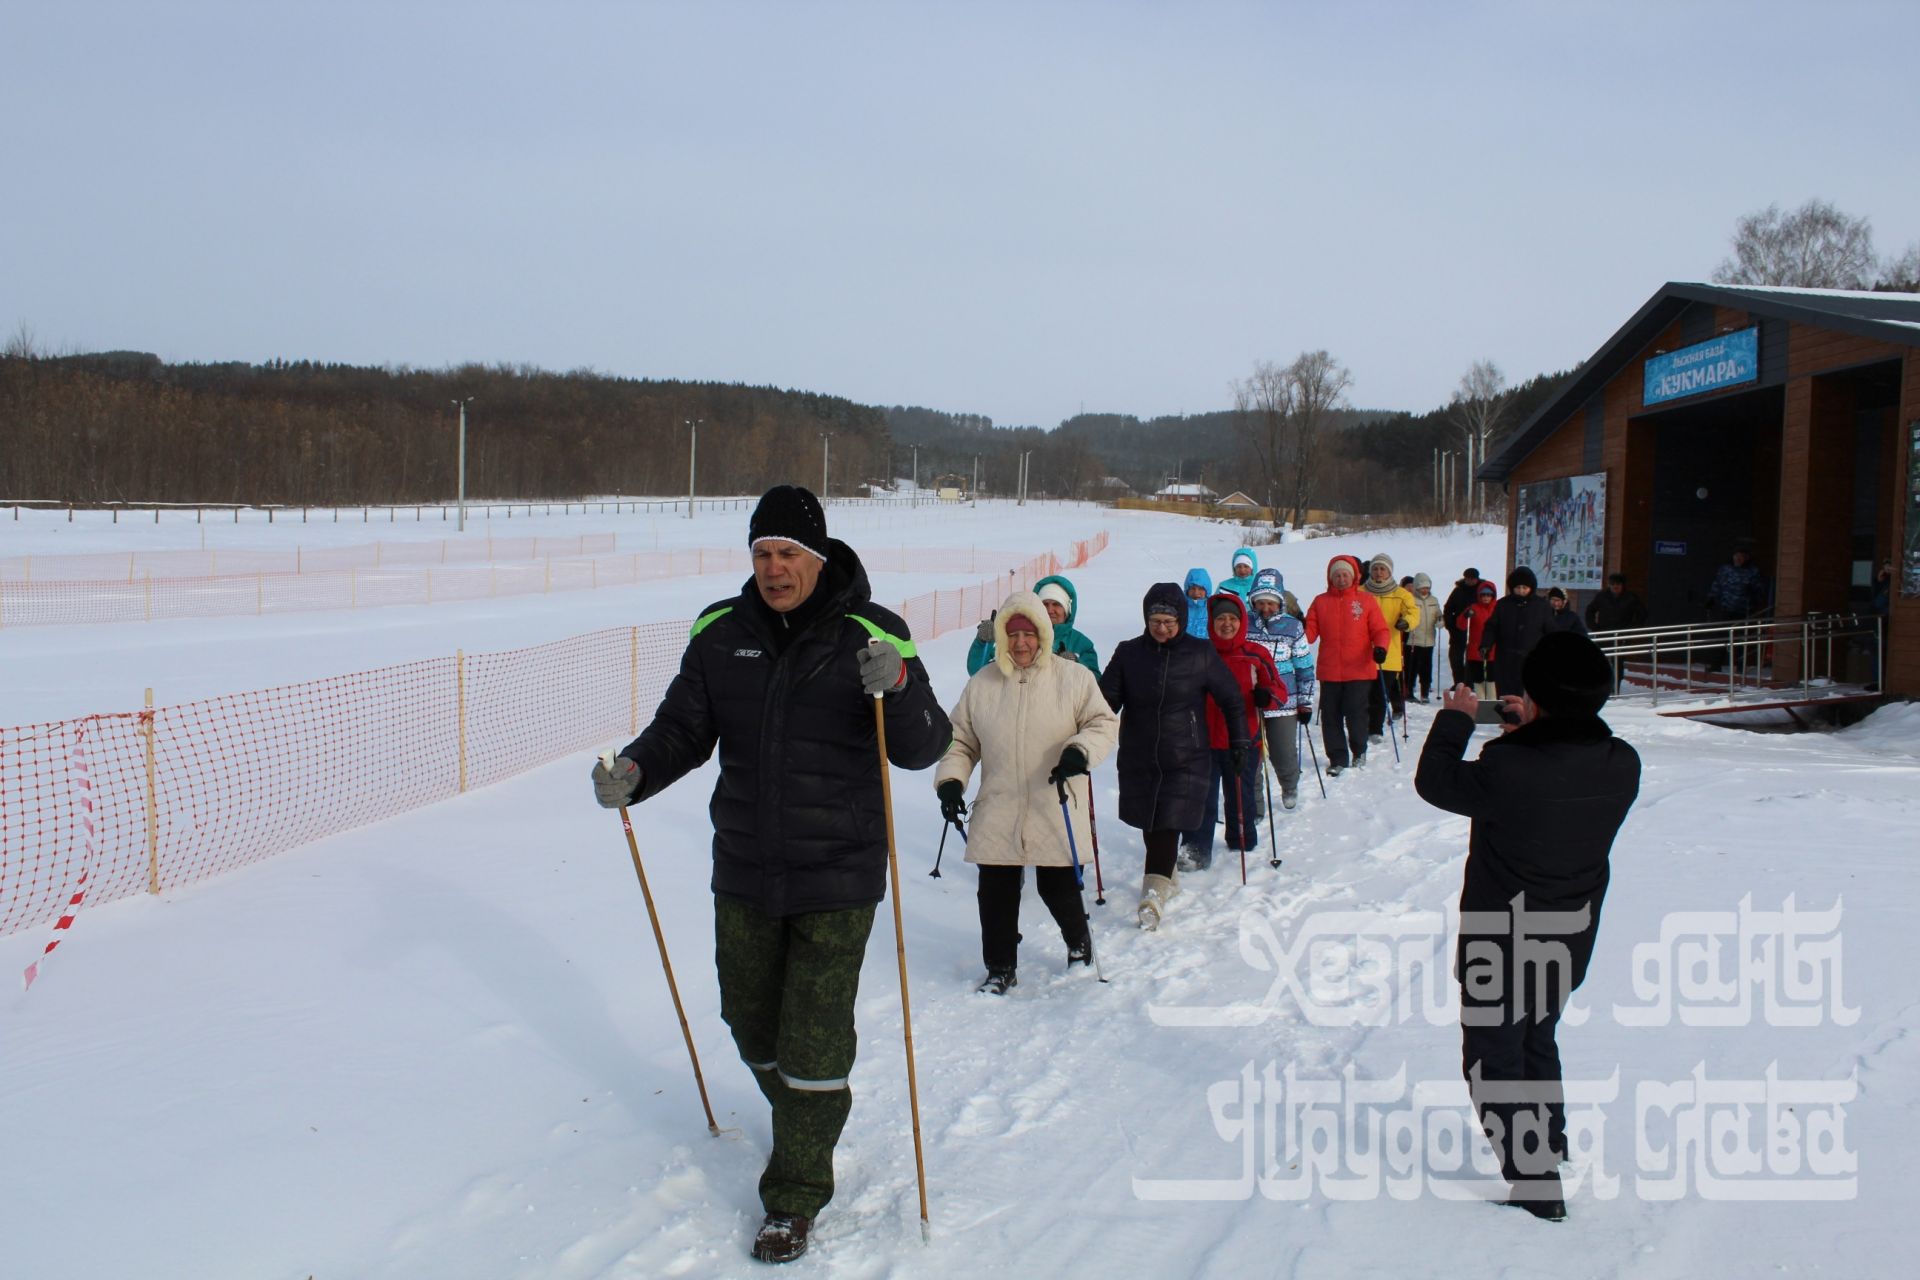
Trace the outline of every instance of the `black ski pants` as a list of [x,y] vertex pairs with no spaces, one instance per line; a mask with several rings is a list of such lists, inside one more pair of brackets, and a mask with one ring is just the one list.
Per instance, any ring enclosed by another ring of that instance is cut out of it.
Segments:
[[1356,757],[1366,752],[1369,697],[1367,690],[1378,683],[1377,677],[1372,680],[1342,681],[1319,681],[1321,728],[1330,766],[1346,767]]
[[[1016,968],[1018,944],[1023,939],[1018,927],[1025,865],[980,865],[977,897],[982,935],[982,956],[988,970]],[[1080,889],[1071,866],[1035,866],[1036,888],[1070,948],[1086,939],[1088,926]]]

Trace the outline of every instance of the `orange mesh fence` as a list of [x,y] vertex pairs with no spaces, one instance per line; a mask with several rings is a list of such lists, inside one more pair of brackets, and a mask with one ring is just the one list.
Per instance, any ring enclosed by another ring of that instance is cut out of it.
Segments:
[[[680,662],[690,620],[609,629],[520,650],[435,659],[142,711],[0,729],[0,936],[56,918],[83,891],[89,904],[182,886],[306,843],[490,784],[564,756],[630,737],[651,717]],[[923,593],[898,607],[917,640],[972,626],[1014,588],[1029,588],[1061,563],[1051,552],[1031,559],[1008,574],[961,589]],[[503,566],[472,566],[459,574],[504,573]],[[1084,563],[1093,543],[1076,543],[1074,556]],[[668,560],[636,562],[663,574]],[[544,564],[516,570],[541,575]]]

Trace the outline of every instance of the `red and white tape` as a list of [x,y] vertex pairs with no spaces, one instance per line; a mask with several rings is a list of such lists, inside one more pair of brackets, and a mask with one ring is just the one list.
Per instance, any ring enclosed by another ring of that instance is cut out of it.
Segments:
[[95,855],[95,834],[93,788],[85,745],[86,731],[91,722],[90,718],[80,722],[70,754],[70,781],[73,788],[83,840],[83,855],[78,879],[64,911],[53,924],[53,935],[38,958],[23,971],[23,989],[29,989],[38,976],[41,966],[59,946],[72,926],[85,898]]

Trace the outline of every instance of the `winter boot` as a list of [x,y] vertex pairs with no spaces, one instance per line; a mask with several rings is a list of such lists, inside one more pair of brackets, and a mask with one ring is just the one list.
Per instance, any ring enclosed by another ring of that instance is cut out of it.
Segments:
[[1351,767],[1356,768],[1364,768],[1368,757],[1364,751],[1353,756]]
[[1009,989],[1017,985],[1016,970],[1011,967],[990,969],[982,983],[976,988],[977,992],[999,996],[1005,995]]
[[1142,894],[1138,909],[1138,919],[1142,930],[1153,931],[1157,929],[1167,906],[1179,892],[1177,884],[1169,877],[1149,874],[1144,877]]
[[1297,785],[1282,786],[1281,803],[1283,809],[1290,811],[1295,809],[1297,805]]
[[752,1256],[757,1260],[769,1263],[783,1263],[795,1260],[805,1253],[809,1242],[811,1221],[808,1217],[768,1212],[752,1246]]
[[1192,847],[1183,845],[1178,852],[1176,860],[1176,866],[1179,871],[1190,873],[1199,869],[1195,852]]
[[1519,1208],[1544,1221],[1553,1222],[1564,1222],[1568,1216],[1564,1199],[1546,1199],[1522,1194],[1517,1191],[1502,1203],[1506,1206]]
[[1067,952],[1067,967],[1069,972],[1075,964],[1090,966],[1092,962],[1092,946],[1090,934],[1082,934],[1078,940],[1069,942]]

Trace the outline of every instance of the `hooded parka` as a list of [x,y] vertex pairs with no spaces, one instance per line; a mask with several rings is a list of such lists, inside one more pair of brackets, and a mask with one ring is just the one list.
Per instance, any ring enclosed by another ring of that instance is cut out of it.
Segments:
[[[1119,719],[1106,702],[1092,673],[1055,648],[1054,629],[1038,596],[1022,590],[1006,599],[995,618],[995,658],[971,678],[950,715],[954,739],[933,773],[935,790],[945,781],[967,782],[978,765],[981,783],[971,806],[966,861],[994,865],[1068,866],[1072,859],[1057,790],[1046,781],[1066,746],[1078,747],[1091,769],[1102,763],[1118,743]],[[1022,669],[1014,664],[1007,646],[1007,621],[1016,614],[1034,621],[1040,646],[1032,666]],[[1078,848],[1090,849],[1087,825],[1089,777],[1085,774],[1067,780],[1068,807]]]

